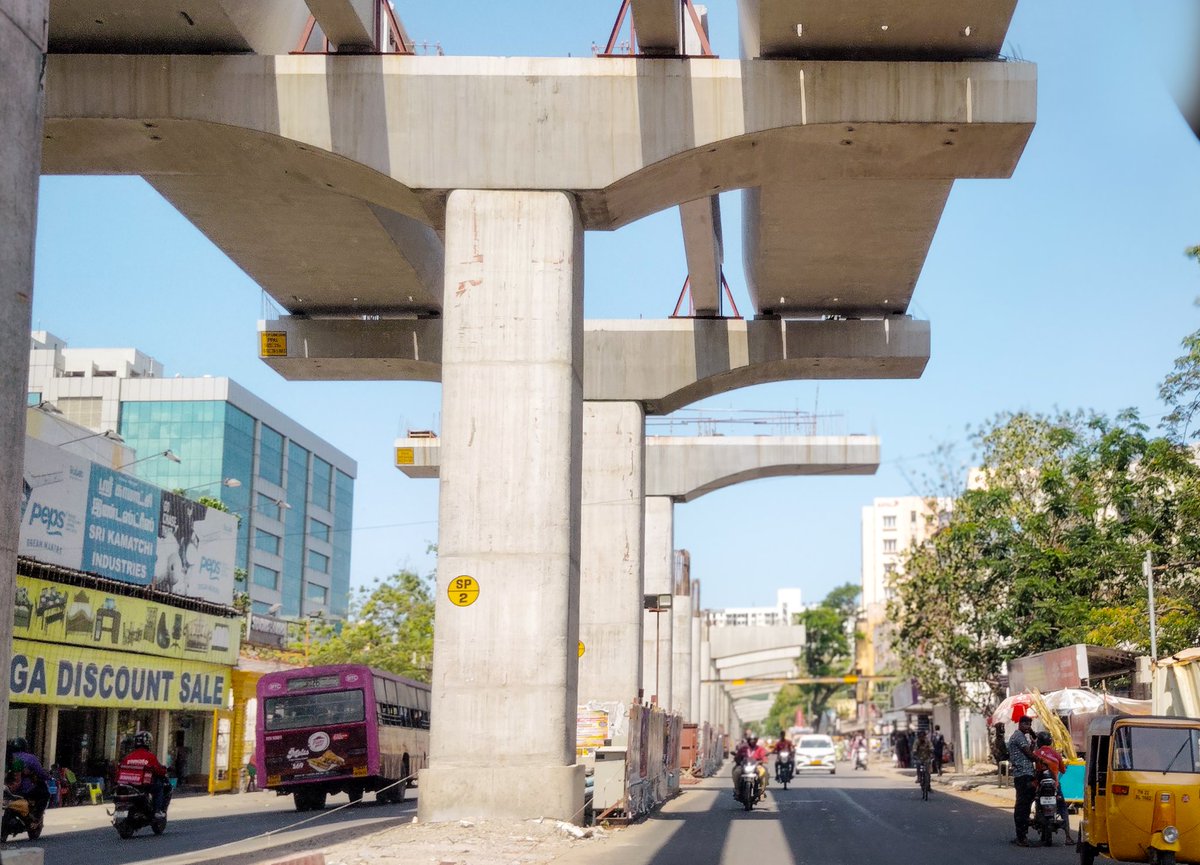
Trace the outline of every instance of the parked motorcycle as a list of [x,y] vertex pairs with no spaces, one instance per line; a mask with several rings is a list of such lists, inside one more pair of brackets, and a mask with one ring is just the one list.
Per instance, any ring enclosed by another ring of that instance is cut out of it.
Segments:
[[854,753],[854,770],[860,769],[867,770],[867,749],[864,747],[858,747]]
[[1052,846],[1054,833],[1060,829],[1066,831],[1058,811],[1057,786],[1050,772],[1043,769],[1036,781],[1036,792],[1034,814],[1031,824],[1032,828],[1039,833],[1043,846]]
[[756,759],[746,758],[740,766],[737,778],[736,798],[743,806],[746,811],[750,811],[753,807],[763,796],[765,784],[764,779],[765,771]]
[[795,769],[794,759],[791,751],[785,750],[777,752],[775,765],[776,773],[776,779],[783,787],[786,790],[794,775]]
[[35,840],[39,838],[42,832],[43,824],[41,818],[34,815],[30,802],[23,797],[6,793],[4,799],[4,807],[3,814],[0,818],[0,844],[8,841],[10,837],[23,833],[27,834],[29,840]]
[[112,813],[112,823],[122,840],[130,838],[140,829],[149,826],[155,835],[161,835],[165,830],[167,823],[166,812],[169,808],[171,797],[171,788],[168,784],[164,789],[164,813],[162,817],[155,817],[152,793],[148,787],[119,784],[115,787],[114,796],[115,809]]

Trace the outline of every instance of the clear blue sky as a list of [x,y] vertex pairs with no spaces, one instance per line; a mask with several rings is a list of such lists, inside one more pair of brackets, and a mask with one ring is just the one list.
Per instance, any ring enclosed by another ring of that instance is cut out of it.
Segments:
[[[879,434],[885,460],[876,477],[763,480],[722,491],[676,509],[676,547],[689,548],[706,607],[772,603],[776,587],[798,586],[814,601],[838,583],[860,581],[860,508],[874,497],[922,493],[927,454],[940,443],[957,442],[966,461],[966,429],[1003,410],[1137,407],[1155,421],[1162,412],[1155,393],[1185,334],[1200,327],[1200,267],[1184,258],[1183,248],[1200,242],[1200,148],[1172,102],[1161,73],[1184,68],[1197,17],[1192,0],[1096,2],[1021,0],[1005,52],[1039,64],[1039,122],[1012,180],[957,181],[914,296],[913,314],[932,321],[934,353],[923,379],[910,382],[799,382],[763,386],[705,401],[700,409],[813,410],[842,413],[844,431]],[[356,585],[404,566],[428,573],[435,563],[426,546],[437,541],[437,483],[405,479],[391,464],[392,441],[407,429],[439,426],[441,386],[422,383],[287,383],[257,360],[255,328],[265,309],[261,290],[139,178],[52,178],[41,183],[33,323],[80,347],[135,346],[164,363],[168,375],[228,375],[358,460],[352,578]],[[608,36],[619,2],[421,2],[396,3],[412,37],[441,43],[448,54],[585,56]],[[672,309],[686,271],[677,215],[671,210],[609,234],[589,233],[586,248],[586,315],[592,318],[664,318]],[[741,268],[739,198],[722,196],[727,271],[739,308],[749,311]],[[737,57],[735,0],[709,3],[714,49],[723,57]]]

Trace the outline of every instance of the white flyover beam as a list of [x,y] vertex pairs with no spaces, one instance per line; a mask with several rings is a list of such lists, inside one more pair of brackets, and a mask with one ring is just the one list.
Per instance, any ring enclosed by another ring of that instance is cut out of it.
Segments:
[[714,196],[683,203],[679,207],[689,279],[689,285],[696,317],[713,317],[719,314],[721,290],[721,275],[723,263],[723,243],[721,229],[719,196]]
[[722,671],[742,665],[773,661],[796,661],[803,649],[803,645],[790,645],[778,648],[721,657],[713,657],[713,664],[717,670]]
[[306,0],[306,4],[326,37],[341,51],[352,50],[374,50],[376,46],[376,26],[375,17],[380,0]]

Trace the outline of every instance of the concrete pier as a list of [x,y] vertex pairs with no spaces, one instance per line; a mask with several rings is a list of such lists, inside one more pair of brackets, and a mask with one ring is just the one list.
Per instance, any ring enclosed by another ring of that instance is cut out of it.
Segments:
[[[5,370],[0,391],[0,440],[5,443],[0,461],[0,610],[13,607],[20,522],[20,499],[23,474],[26,402],[33,279],[34,245],[42,136],[42,73],[46,40],[47,0],[0,0],[0,80],[5,94],[0,99],[0,311],[0,366]],[[12,615],[0,616],[0,670],[8,670],[12,649]],[[0,741],[7,740],[8,687],[0,689]]]
[[[582,819],[583,767],[575,765],[582,427],[583,233],[573,198],[561,193],[457,190],[448,197],[443,362],[443,445],[440,478],[439,547],[430,767],[420,774],[419,818],[436,821],[485,817]],[[447,594],[454,584],[468,576],[478,588],[478,597],[464,607],[472,593]]]
[[[665,496],[646,496],[645,501],[645,548],[644,583],[646,596],[673,595],[673,562],[674,558],[673,501]],[[658,612],[645,610],[643,622],[643,687],[648,698],[653,699],[664,709],[672,706],[672,635],[674,618],[670,608],[660,608]]]
[[581,563],[580,609],[580,637],[586,649],[579,661],[579,702],[619,702],[628,707],[637,697],[642,681],[642,583],[644,514],[643,503],[645,448],[645,416],[640,404],[634,402],[586,403],[584,409],[582,548],[586,552]]

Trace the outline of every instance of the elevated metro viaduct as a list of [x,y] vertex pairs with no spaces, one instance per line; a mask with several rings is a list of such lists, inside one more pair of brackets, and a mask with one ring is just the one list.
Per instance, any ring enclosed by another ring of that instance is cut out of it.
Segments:
[[[742,0],[742,60],[682,59],[437,58],[347,54],[285,56],[299,4],[270,0],[253,8],[221,0],[195,0],[186,27],[170,9],[151,14],[133,0],[56,0],[50,5],[44,133],[39,129],[46,4],[37,0],[0,0],[0,49],[14,96],[0,104],[5,187],[19,191],[3,202],[3,320],[22,335],[0,344],[0,360],[14,373],[0,428],[19,442],[23,423],[16,391],[26,369],[36,165],[45,173],[126,173],[144,176],[291,314],[315,317],[441,318],[444,453],[441,479],[439,588],[461,573],[505,590],[489,595],[488,616],[520,626],[521,640],[486,639],[439,594],[433,712],[477,731],[467,744],[448,726],[435,727],[420,809],[425,819],[543,814],[574,820],[580,812],[580,768],[574,765],[583,417],[582,232],[623,226],[646,214],[743,188],[747,284],[758,316],[786,321],[843,317],[850,331],[903,317],[954,178],[1010,176],[1035,122],[1036,72],[1030,64],[996,62],[1015,0],[871,0],[847,14],[843,0]],[[312,0],[323,28],[357,51],[363,46],[347,0]],[[4,517],[4,593],[15,571],[16,516]],[[20,471],[20,447],[4,451],[0,482]],[[516,755],[507,746],[517,740],[533,744]],[[478,782],[461,789],[465,767]]]
[[[700,701],[701,660],[701,630],[691,591],[679,593],[673,579],[674,505],[735,484],[767,477],[872,474],[879,468],[879,441],[871,436],[630,436],[616,450],[601,421],[609,406],[585,401],[582,558],[581,564],[580,638],[588,649],[579,666],[579,702],[627,703],[644,689],[655,702],[693,722],[715,719],[705,715]],[[442,444],[437,438],[411,437],[396,439],[397,467],[411,478],[433,478],[439,475]],[[614,512],[644,521],[644,568],[631,558],[631,545],[620,542],[637,531]],[[674,594],[670,614],[642,610],[643,595]],[[644,479],[640,484],[633,466],[644,465]]]

